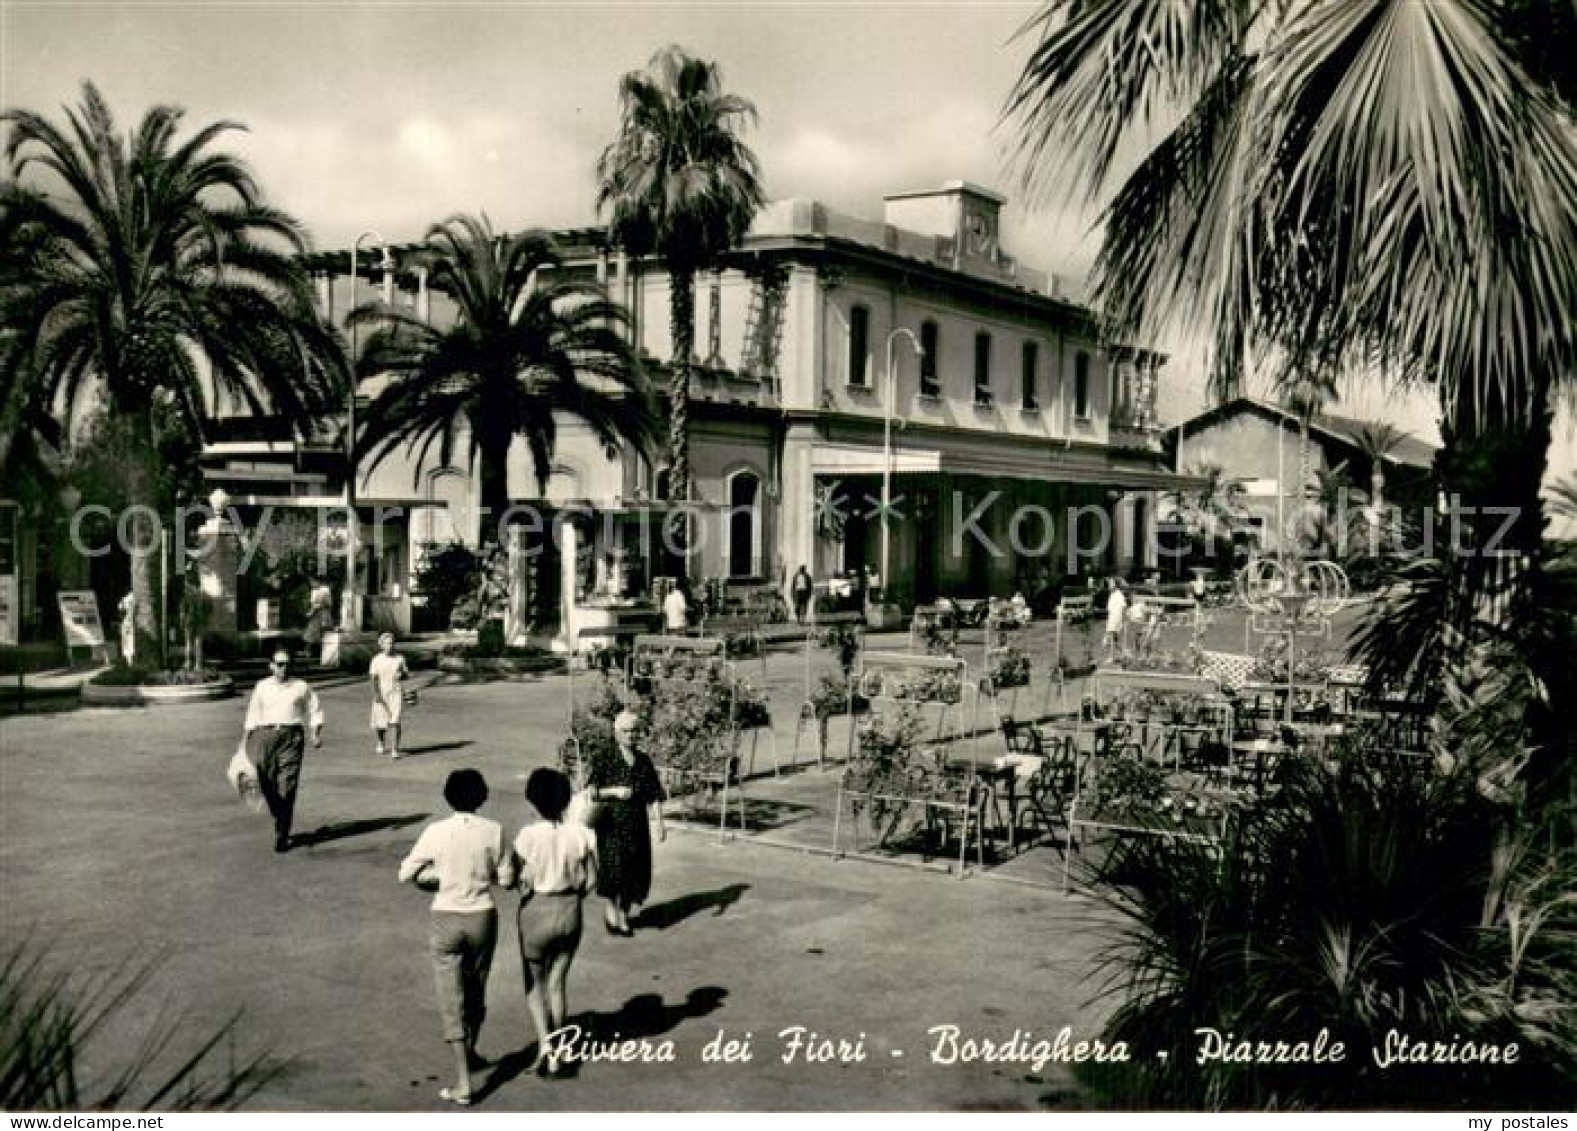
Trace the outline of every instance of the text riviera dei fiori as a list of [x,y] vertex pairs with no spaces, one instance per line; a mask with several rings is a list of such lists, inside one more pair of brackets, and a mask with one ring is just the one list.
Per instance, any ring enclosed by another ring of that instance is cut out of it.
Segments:
[[[1016,1027],[1008,1037],[967,1036],[960,1026],[936,1025],[927,1030],[926,1056],[931,1064],[1010,1063],[1024,1065],[1036,1073],[1049,1064],[1126,1063],[1135,1057],[1126,1042],[1077,1038],[1069,1025],[1047,1036]],[[1212,1028],[1198,1028],[1193,1056],[1195,1064],[1338,1064],[1348,1059],[1348,1048],[1324,1028],[1305,1040],[1248,1039]],[[1518,1043],[1495,1044],[1460,1040],[1421,1041],[1393,1029],[1369,1053],[1380,1069],[1412,1064],[1515,1064],[1519,1058]],[[598,1040],[574,1024],[549,1033],[544,1051],[564,1062],[669,1063],[678,1059],[674,1040],[641,1038]],[[840,1065],[864,1063],[873,1059],[866,1034],[826,1035],[796,1024],[771,1035],[772,1049],[762,1054],[786,1065]],[[700,1048],[701,1063],[750,1064],[759,1058],[754,1031],[733,1034],[721,1027]],[[903,1048],[882,1049],[894,1061],[905,1057]]]

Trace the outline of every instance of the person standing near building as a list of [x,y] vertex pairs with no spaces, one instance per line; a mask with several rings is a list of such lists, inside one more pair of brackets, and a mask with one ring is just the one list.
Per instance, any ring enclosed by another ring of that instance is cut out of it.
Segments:
[[1115,576],[1109,580],[1110,592],[1106,607],[1107,614],[1105,644],[1107,656],[1112,659],[1120,655],[1127,612],[1128,602],[1122,581]]
[[406,659],[396,651],[394,633],[384,632],[378,638],[379,651],[371,660],[369,670],[372,698],[370,724],[376,735],[375,753],[381,757],[385,752],[385,735],[389,740],[387,750],[390,757],[397,760],[401,757],[399,748],[404,700],[404,681],[410,676]]
[[136,599],[134,593],[129,592],[119,601],[118,610],[120,615],[119,634],[121,657],[126,666],[134,666],[136,661]]
[[809,605],[814,589],[814,582],[806,566],[802,564],[791,581],[791,594],[796,624],[806,624]]
[[669,635],[684,635],[688,629],[688,604],[681,585],[675,584],[664,599],[663,606],[665,629]]
[[314,748],[321,747],[324,719],[317,695],[307,683],[290,675],[290,655],[285,649],[276,649],[271,658],[271,674],[254,687],[244,725],[244,741],[250,758],[258,770],[259,786],[275,823],[275,853],[285,853],[291,846],[291,829],[307,731],[311,729]]
[[440,1098],[460,1106],[469,1106],[474,1098],[470,1073],[476,1061],[476,1041],[485,1016],[486,985],[497,940],[497,912],[491,886],[512,887],[516,881],[515,858],[506,845],[502,825],[476,814],[488,798],[488,786],[480,772],[466,767],[449,774],[442,792],[454,815],[427,826],[399,867],[398,880],[437,890],[431,905],[430,947],[444,1040],[451,1045],[455,1058],[456,1084],[440,1090]]

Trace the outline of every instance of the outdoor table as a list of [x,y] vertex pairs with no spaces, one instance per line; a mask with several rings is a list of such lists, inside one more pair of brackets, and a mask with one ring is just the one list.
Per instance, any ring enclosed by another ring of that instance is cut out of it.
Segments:
[[1284,728],[1296,736],[1299,740],[1316,746],[1323,747],[1346,734],[1346,725],[1339,723],[1324,723],[1295,721],[1289,724],[1283,724]]
[[1260,738],[1234,741],[1232,745],[1234,772],[1240,764],[1248,763],[1251,775],[1250,787],[1259,793],[1264,793],[1280,757],[1296,753],[1294,749],[1279,739]]
[[[1114,723],[1108,719],[1085,720],[1074,718],[1060,718],[1047,721],[1040,726],[1043,737],[1049,734],[1054,737],[1071,739],[1075,744],[1076,752],[1080,755],[1102,757],[1109,753]],[[1083,748],[1083,738],[1087,734],[1091,740],[1089,751]]]
[[[971,775],[988,791],[981,809],[989,806],[993,812],[999,831],[1003,825],[1001,804],[1003,791],[1006,795],[1007,811],[1010,817],[1016,812],[1017,769],[1000,759],[991,764],[984,765],[967,760],[949,760],[947,767],[948,774]],[[1006,822],[1010,852],[1016,848],[1015,823],[1011,820]],[[1042,760],[1030,758],[1037,764]]]

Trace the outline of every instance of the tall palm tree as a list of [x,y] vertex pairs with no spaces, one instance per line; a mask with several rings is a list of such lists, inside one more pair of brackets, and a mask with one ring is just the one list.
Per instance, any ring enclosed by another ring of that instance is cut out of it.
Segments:
[[1228,475],[1221,463],[1200,461],[1189,468],[1187,474],[1200,481],[1196,489],[1170,492],[1163,498],[1172,511],[1172,520],[1187,537],[1190,551],[1203,544],[1209,559],[1216,559],[1218,542],[1225,542],[1230,556],[1235,524],[1245,518],[1245,481]]
[[484,523],[500,521],[509,509],[508,454],[517,437],[527,444],[538,490],[544,494],[552,472],[558,412],[584,421],[610,450],[626,439],[646,450],[651,445],[653,412],[647,380],[625,333],[629,314],[596,284],[556,276],[560,262],[548,236],[533,230],[510,236],[496,235],[486,217],[456,216],[430,228],[425,241],[432,287],[449,293],[457,308],[452,324],[439,328],[406,311],[373,304],[351,312],[351,324],[374,327],[356,364],[360,375],[384,374],[392,378],[365,411],[357,446],[375,467],[400,447],[418,451],[417,470],[436,443],[440,464],[450,464],[455,447],[463,442],[478,465]]
[[[1309,495],[1312,478],[1310,452],[1310,431],[1313,420],[1337,395],[1338,390],[1334,376],[1326,369],[1302,368],[1282,375],[1279,382],[1282,398],[1288,409],[1297,416],[1299,427],[1299,452],[1296,502],[1298,509],[1297,519],[1301,527],[1310,507]],[[1284,486],[1278,483],[1278,490],[1284,491]]]
[[1388,423],[1380,422],[1370,422],[1363,425],[1353,437],[1361,453],[1370,466],[1370,505],[1376,513],[1382,512],[1384,507],[1385,474],[1384,463],[1403,441],[1409,438],[1408,433]]
[[717,64],[692,57],[675,45],[656,52],[645,70],[626,73],[620,87],[621,119],[619,134],[600,156],[597,167],[599,209],[608,211],[611,239],[637,256],[655,253],[663,259],[671,281],[670,325],[673,352],[669,390],[669,499],[689,498],[688,405],[694,334],[694,278],[742,239],[764,199],[757,159],[738,134],[742,126],[755,121],[755,107],[747,100],[724,92]]
[[[1111,194],[1093,282],[1118,332],[1145,335],[1180,322],[1205,329],[1217,380],[1235,375],[1247,354],[1284,358],[1289,367],[1384,375],[1402,383],[1430,383],[1440,396],[1445,447],[1437,468],[1446,490],[1472,509],[1449,555],[1449,614],[1437,640],[1444,670],[1464,677],[1501,666],[1492,656],[1511,629],[1537,620],[1529,563],[1537,563],[1542,524],[1538,491],[1549,442],[1549,409],[1558,387],[1577,373],[1577,332],[1572,283],[1577,274],[1577,134],[1548,67],[1528,57],[1529,36],[1512,33],[1483,0],[1356,0],[1340,4],[1263,4],[1248,0],[1052,0],[1028,27],[1039,38],[1008,105],[1022,130],[1025,177],[1033,190],[1075,189],[1094,199],[1111,192],[1118,163],[1154,127],[1161,136]],[[1501,711],[1535,710],[1536,692],[1496,703]],[[1508,506],[1514,521],[1503,535],[1500,516]],[[1576,44],[1548,56],[1570,59]],[[1509,555],[1487,553],[1494,538]]]
[[[29,110],[9,110],[0,119],[11,127],[5,150],[8,172],[0,193],[0,320],[9,335],[0,359],[6,386],[28,385],[31,399],[70,424],[101,405],[128,420],[141,451],[152,452],[155,403],[168,398],[198,436],[221,396],[260,414],[274,412],[303,425],[341,395],[346,379],[342,346],[315,313],[309,281],[300,264],[307,238],[295,221],[269,205],[245,164],[214,146],[236,124],[219,121],[179,140],[183,111],[166,105],[150,109],[133,132],[122,136],[99,90],[86,83],[80,107],[66,110],[64,128]],[[132,550],[138,655],[157,655],[154,556]],[[151,509],[131,510],[134,548],[158,545]],[[133,502],[154,506],[162,500],[140,497]]]

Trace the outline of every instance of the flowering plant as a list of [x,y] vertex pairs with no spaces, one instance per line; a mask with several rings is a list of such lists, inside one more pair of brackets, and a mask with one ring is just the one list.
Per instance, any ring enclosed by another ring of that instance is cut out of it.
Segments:
[[923,799],[933,795],[936,783],[943,770],[941,755],[926,752],[919,740],[922,722],[916,703],[905,703],[896,711],[871,713],[859,727],[855,757],[845,770],[844,789],[856,795],[851,801],[856,812],[867,811],[874,828],[880,828],[884,820],[897,814],[906,799]]
[[1026,686],[1030,683],[1031,666],[1028,656],[1018,648],[1010,645],[992,650],[991,665],[986,678],[990,686],[999,689]]
[[1165,792],[1165,778],[1160,768],[1140,756],[1116,754],[1103,762],[1091,789],[1091,804],[1094,812],[1131,813],[1151,811],[1157,808]]

